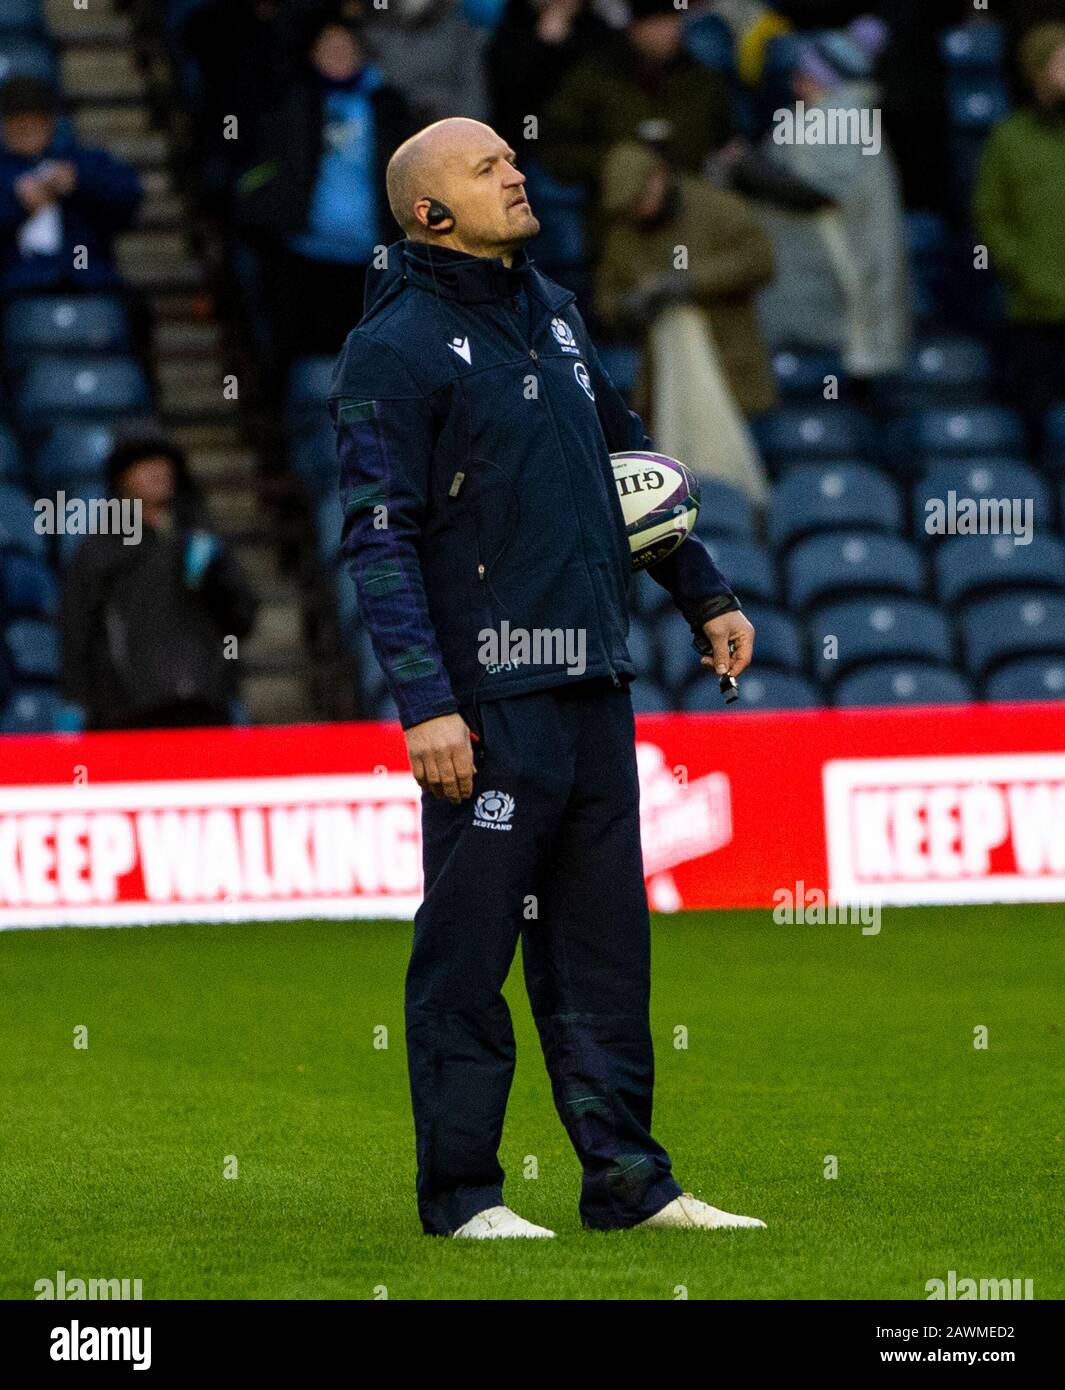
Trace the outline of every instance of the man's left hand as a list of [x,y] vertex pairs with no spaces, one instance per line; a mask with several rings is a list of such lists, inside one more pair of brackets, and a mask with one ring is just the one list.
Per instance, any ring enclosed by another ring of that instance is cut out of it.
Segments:
[[701,658],[702,665],[713,670],[720,676],[727,675],[737,678],[749,665],[753,656],[755,629],[741,611],[735,610],[716,617],[703,625],[703,631],[712,648],[712,656],[706,655]]

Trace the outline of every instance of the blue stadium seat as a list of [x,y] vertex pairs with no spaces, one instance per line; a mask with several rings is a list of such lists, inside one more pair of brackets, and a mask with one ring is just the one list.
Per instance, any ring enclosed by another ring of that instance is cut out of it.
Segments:
[[668,693],[651,677],[642,675],[629,686],[633,709],[636,714],[656,714],[670,712],[674,707],[674,702]]
[[693,645],[693,634],[686,621],[674,606],[660,614],[653,623],[653,633],[657,654],[657,661],[653,658],[648,664],[644,665],[630,645],[630,649],[640,672],[648,671],[656,675],[668,690],[677,692],[699,672],[700,657]]
[[705,540],[706,548],[738,597],[744,602],[754,599],[775,603],[779,590],[772,558],[768,551],[756,544],[724,537],[712,537]]
[[772,356],[772,366],[780,394],[786,399],[793,400],[822,398],[827,378],[832,376],[842,383],[846,378],[841,357],[838,353],[796,347],[779,349]]
[[0,34],[0,85],[12,76],[31,76],[45,79],[55,84],[59,76],[55,56],[50,47],[32,36]]
[[886,383],[880,395],[884,407],[893,412],[950,406],[964,406],[982,403],[990,395],[994,384],[994,371],[990,352],[984,343],[975,338],[942,336],[926,339],[910,348],[902,373]]
[[816,690],[802,676],[770,669],[757,671],[753,669],[739,679],[740,699],[731,705],[726,705],[720,693],[718,681],[709,673],[702,673],[685,690],[682,700],[682,709],[687,712],[758,712],[772,710],[798,710],[818,707],[821,702]]
[[894,661],[872,665],[843,678],[834,688],[833,702],[837,707],[894,706],[967,703],[975,698],[972,688],[959,673],[946,667],[909,662]]
[[914,472],[936,456],[961,457],[1013,454],[1024,456],[1025,436],[1021,420],[1012,410],[997,406],[975,406],[971,407],[936,408],[913,412],[894,423],[889,430],[888,444],[893,463],[899,471]]
[[1051,408],[1047,415],[1045,425],[1045,441],[1044,464],[1047,471],[1059,476],[1065,476],[1065,402]]
[[770,500],[768,523],[770,545],[779,549],[812,532],[843,528],[881,528],[896,532],[901,527],[903,512],[901,500],[896,485],[872,467],[861,464],[841,464],[826,466],[803,464],[793,468],[775,484]]
[[805,539],[792,549],[785,559],[786,585],[789,607],[800,611],[819,601],[870,591],[920,596],[925,588],[922,562],[916,550],[907,542],[896,537],[854,530],[819,534]]
[[754,511],[750,498],[743,491],[721,480],[705,478],[700,481],[701,502],[696,524],[696,533],[703,537],[726,536],[746,540],[754,540],[755,520]]
[[12,550],[0,551],[0,611],[6,619],[18,615],[53,619],[58,616],[59,606],[58,586],[54,573],[41,557]]
[[365,718],[377,721],[399,723],[399,712],[392,697],[386,687],[376,692],[372,700],[367,703]]
[[336,566],[339,560],[339,550],[343,517],[343,510],[339,495],[336,491],[330,491],[319,498],[315,507],[317,550],[319,562],[324,569],[330,570]]
[[957,536],[949,538],[934,552],[934,564],[937,594],[941,602],[953,606],[997,588],[1065,588],[1065,544],[1053,537],[1036,534],[1028,545],[1016,545],[1014,536],[1002,535]]
[[141,367],[134,359],[117,356],[46,356],[32,359],[18,388],[14,406],[24,429],[39,433],[63,420],[96,420],[147,413],[151,404],[148,382]]
[[992,701],[1065,700],[1065,659],[1054,657],[1023,658],[1000,667],[990,678],[985,687],[985,697]]
[[36,530],[37,514],[29,497],[22,489],[8,484],[0,484],[0,549],[12,548],[24,551],[32,555],[44,555],[46,548],[45,536]]
[[618,343],[606,343],[599,350],[600,361],[608,376],[620,393],[627,399],[631,397],[639,370],[642,356],[640,347],[634,344]]
[[58,636],[55,628],[51,623],[37,619],[24,618],[11,621],[5,629],[4,636],[10,667],[18,682],[44,682],[58,680],[60,666]]
[[3,315],[3,340],[9,361],[19,362],[34,354],[70,352],[129,352],[131,332],[122,300],[110,295],[48,295],[18,297],[8,304]]
[[908,257],[910,263],[914,314],[918,323],[940,326],[947,306],[952,299],[953,271],[953,248],[951,234],[944,220],[932,212],[908,212],[905,217]]
[[[68,485],[63,489],[66,495],[64,501],[68,508],[76,501],[81,500],[88,504],[97,499],[103,498],[106,494],[102,481],[88,478],[77,481],[77,485]],[[60,568],[64,569],[70,562],[86,537],[73,530],[65,530],[56,537],[57,558]]]
[[640,675],[656,675],[658,663],[657,623],[653,625],[639,615],[631,615],[627,646]]
[[960,618],[966,666],[973,678],[982,679],[995,667],[1014,658],[1031,655],[1047,655],[1065,659],[1065,592],[1024,591],[996,595],[968,606]]
[[339,468],[336,447],[336,437],[331,421],[327,418],[316,427],[296,436],[292,443],[289,454],[292,469],[313,496],[320,497],[328,491],[338,491]]
[[0,734],[17,734],[47,733],[56,730],[61,701],[54,688],[47,686],[41,687],[28,685],[17,688],[10,696],[0,717]]
[[804,664],[802,636],[796,620],[781,609],[756,602],[744,605],[744,612],[756,630],[755,646],[757,667],[771,666],[801,674]]
[[766,460],[776,469],[792,463],[867,457],[872,452],[871,427],[868,418],[852,407],[835,403],[825,403],[814,406],[781,408],[767,413],[753,422],[753,432]]
[[537,159],[528,159],[524,166],[528,196],[541,221],[541,230],[528,246],[528,253],[536,262],[551,270],[582,266],[586,259],[585,218],[586,190],[581,184],[565,184],[554,178]]
[[69,422],[57,426],[45,438],[37,453],[33,470],[34,478],[38,485],[44,487],[68,484],[103,483],[106,460],[115,443],[115,431],[103,425],[81,424]]
[[940,50],[946,66],[951,72],[985,76],[996,75],[1001,71],[1005,58],[1005,39],[1001,24],[984,19],[978,24],[961,25],[944,30],[940,36]]
[[42,35],[46,32],[41,0],[3,0],[3,4],[0,8],[0,35],[5,37],[11,35]]
[[[921,600],[891,597],[878,600],[849,600],[820,609],[811,617],[809,627],[813,661],[822,684],[830,685],[856,666],[873,661],[904,659],[933,663],[951,664],[953,660],[953,638],[949,622],[941,610]],[[831,637],[835,639],[835,656],[826,655]]]
[[335,579],[336,589],[336,610],[338,627],[342,642],[346,647],[360,621],[357,588],[346,566],[338,566]]
[[0,482],[17,486],[24,480],[25,474],[24,462],[20,445],[7,426],[0,425]]
[[323,420],[329,421],[327,399],[335,362],[333,357],[301,358],[294,363],[289,373],[285,411],[285,424],[290,435],[314,431],[321,427]]
[[[990,458],[976,461],[934,462],[923,479],[915,485],[912,502],[913,535],[918,539],[937,540],[937,535],[927,529],[931,519],[942,512],[947,517],[951,491],[955,493],[955,515],[960,504],[970,499],[978,503],[982,499],[1013,501],[1017,499],[1023,504],[1031,499],[1034,530],[1041,531],[1053,530],[1051,498],[1045,480],[1024,463]],[[929,513],[929,502],[940,504]],[[1022,522],[1026,514],[1022,509]]]
[[955,131],[984,133],[1010,114],[1010,97],[1005,81],[992,77],[976,77],[961,76],[948,78],[947,101],[950,124]]

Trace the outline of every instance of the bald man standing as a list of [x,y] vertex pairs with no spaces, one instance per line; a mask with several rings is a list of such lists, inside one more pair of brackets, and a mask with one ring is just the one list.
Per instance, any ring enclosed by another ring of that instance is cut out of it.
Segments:
[[[330,394],[344,509],[342,552],[358,588],[360,611],[397,706],[422,799],[424,883],[406,986],[406,1032],[416,1137],[418,1209],[425,1233],[476,1238],[552,1236],[504,1205],[498,1151],[514,1064],[514,1035],[502,988],[521,940],[525,979],[558,1111],[583,1167],[580,1218],[589,1229],[760,1226],[761,1222],[721,1211],[681,1191],[666,1152],[651,1135],[653,1056],[649,1026],[650,926],[642,868],[626,598],[630,553],[609,452],[650,447],[650,439],[607,377],[570,293],[541,275],[522,248],[539,229],[512,151],[489,126],[456,117],[428,126],[397,149],[386,171],[391,211],[405,234],[367,279],[364,314],[339,355]],[[754,631],[701,543],[691,538],[650,570],[714,653],[703,664],[738,676],[751,661]]]

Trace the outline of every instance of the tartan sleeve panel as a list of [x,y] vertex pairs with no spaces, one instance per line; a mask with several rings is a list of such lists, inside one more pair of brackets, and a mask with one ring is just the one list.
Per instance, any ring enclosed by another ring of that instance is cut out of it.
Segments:
[[336,431],[342,508],[341,556],[357,586],[360,614],[405,727],[458,710],[428,610],[418,549],[427,503],[429,468],[434,440],[431,404],[397,354],[381,343],[356,332],[350,336],[338,365],[330,407]]

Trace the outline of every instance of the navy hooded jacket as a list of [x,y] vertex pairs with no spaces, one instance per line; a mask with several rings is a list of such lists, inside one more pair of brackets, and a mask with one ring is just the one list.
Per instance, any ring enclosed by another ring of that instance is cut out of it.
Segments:
[[[631,679],[637,671],[627,648],[630,551],[609,454],[652,447],[638,416],[629,409],[603,369],[571,293],[545,277],[521,249],[509,268],[501,261],[403,239],[386,249],[386,269],[367,272],[364,316],[346,340],[334,371],[328,404],[337,435],[343,520],[341,552],[357,586],[360,610],[405,728],[469,704],[568,683],[574,679],[548,643],[519,663],[486,661],[486,632],[580,633],[585,643],[584,675]],[[692,537],[650,570],[693,626],[739,605],[700,541]]]

